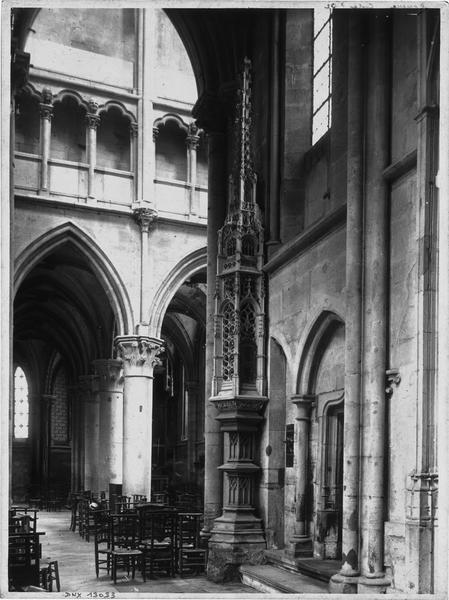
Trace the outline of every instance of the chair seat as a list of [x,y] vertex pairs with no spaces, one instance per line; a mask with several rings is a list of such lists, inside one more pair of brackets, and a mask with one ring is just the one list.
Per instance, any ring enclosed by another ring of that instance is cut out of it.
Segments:
[[142,554],[142,551],[138,549],[117,548],[113,550],[109,550],[112,555],[118,555],[137,556]]

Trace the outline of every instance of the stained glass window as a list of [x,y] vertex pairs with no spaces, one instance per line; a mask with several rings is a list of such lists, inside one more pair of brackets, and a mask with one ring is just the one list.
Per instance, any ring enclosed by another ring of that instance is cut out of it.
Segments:
[[14,375],[14,439],[27,439],[29,434],[29,411],[28,388],[27,380],[23,370],[20,366],[16,368]]
[[314,144],[329,130],[331,123],[331,108],[332,50],[332,28],[331,9],[321,7],[314,9],[314,32],[313,55],[313,108],[312,131],[312,144]]

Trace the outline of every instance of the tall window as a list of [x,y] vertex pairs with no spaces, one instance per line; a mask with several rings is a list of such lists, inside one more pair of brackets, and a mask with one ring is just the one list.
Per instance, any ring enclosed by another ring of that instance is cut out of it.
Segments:
[[332,74],[331,70],[332,62],[332,28],[331,9],[319,7],[314,9],[314,32],[313,55],[313,109],[312,132],[312,144],[314,144],[329,130],[331,123],[331,82]]
[[17,367],[14,374],[14,439],[27,439],[29,435],[29,411],[28,388],[27,380],[24,372],[21,367]]

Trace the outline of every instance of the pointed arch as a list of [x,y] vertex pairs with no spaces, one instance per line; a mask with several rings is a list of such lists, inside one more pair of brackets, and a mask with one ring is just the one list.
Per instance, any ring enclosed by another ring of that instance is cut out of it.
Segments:
[[296,394],[309,394],[313,393],[318,368],[325,350],[330,339],[338,327],[345,324],[343,319],[334,312],[330,311],[323,311],[316,319],[311,326],[308,332],[301,356],[298,372],[296,387]]
[[163,320],[169,304],[179,287],[188,279],[207,267],[207,248],[203,247],[193,252],[185,257],[174,267],[163,281],[156,293],[149,311],[149,327],[151,336],[160,337]]
[[133,314],[129,296],[119,275],[113,264],[104,252],[89,235],[72,222],[67,222],[40,236],[19,254],[15,261],[14,296],[28,274],[37,264],[64,244],[69,243],[76,247],[85,257],[93,272],[102,286],[109,300],[116,319],[118,335],[125,335],[133,332]]

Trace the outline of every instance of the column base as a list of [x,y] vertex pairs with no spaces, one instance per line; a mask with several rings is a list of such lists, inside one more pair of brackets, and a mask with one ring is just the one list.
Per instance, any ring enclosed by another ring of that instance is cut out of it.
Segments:
[[243,564],[261,564],[264,559],[264,551],[266,547],[266,543],[261,525],[261,519],[256,518],[252,513],[252,509],[228,509],[224,508],[223,515],[215,520],[208,545],[207,578],[218,583],[236,580],[240,580],[239,567]]
[[375,578],[371,578],[362,576],[358,578],[357,594],[379,594],[386,593],[386,590],[391,584],[390,580],[385,577]]
[[305,536],[294,536],[289,540],[289,545],[284,552],[286,556],[290,558],[305,557],[311,557],[313,554],[312,538]]
[[356,594],[358,591],[358,577],[356,576],[350,577],[342,575],[338,573],[333,575],[329,581],[328,591],[332,594]]

